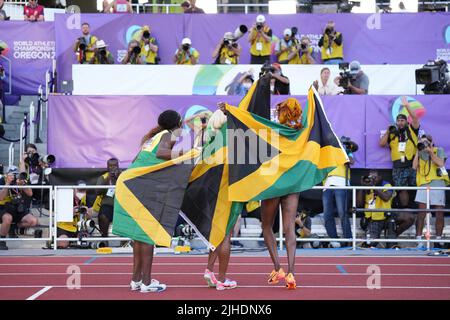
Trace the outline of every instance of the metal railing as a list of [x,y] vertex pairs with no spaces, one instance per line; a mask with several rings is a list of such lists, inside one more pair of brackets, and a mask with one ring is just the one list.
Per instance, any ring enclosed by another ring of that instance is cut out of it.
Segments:
[[[297,238],[297,242],[352,242],[352,250],[356,250],[358,242],[387,242],[406,243],[404,242],[422,243],[426,243],[426,250],[429,251],[432,243],[450,243],[450,239],[431,239],[430,235],[431,231],[431,212],[450,212],[450,209],[430,209],[430,191],[435,190],[450,190],[450,187],[373,187],[358,186],[336,187],[331,187],[317,186],[312,189],[326,190],[325,189],[343,190],[348,190],[352,192],[352,224],[352,238]],[[415,211],[427,211],[425,226],[425,239],[385,238],[358,238],[357,233],[357,217],[355,213],[369,211],[374,212],[379,211],[388,212]],[[356,207],[356,194],[357,190],[426,190],[426,209],[364,209]],[[57,239],[57,233],[58,215],[53,205],[53,200],[57,205],[58,199],[58,190],[79,188],[79,186],[33,186],[22,186],[22,188],[43,189],[49,189],[50,195],[50,228],[49,237],[45,238],[31,239],[25,239],[21,238],[17,239],[6,238],[5,240],[40,240],[44,241],[53,240],[53,250],[58,250],[58,241],[79,241],[81,238],[67,238]],[[128,241],[132,239],[124,237],[86,237],[81,240],[89,242],[114,241]],[[276,239],[280,250],[283,250],[285,238],[283,236],[283,219],[280,207],[279,220],[279,234]],[[232,237],[232,240],[247,241],[264,241],[263,237]],[[96,189],[115,188],[115,186],[98,186],[83,186],[83,189]],[[14,188],[17,186],[3,186],[7,188]],[[210,246],[205,243],[206,247]]]

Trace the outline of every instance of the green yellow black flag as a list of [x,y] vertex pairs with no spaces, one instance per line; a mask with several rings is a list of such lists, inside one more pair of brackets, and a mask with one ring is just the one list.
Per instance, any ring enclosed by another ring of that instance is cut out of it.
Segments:
[[243,203],[232,202],[228,200],[228,175],[226,133],[226,124],[222,128],[204,148],[202,154],[201,160],[195,167],[189,180],[189,184],[186,190],[181,209],[190,224],[195,226],[197,233],[201,234],[210,245],[210,248],[214,250],[223,240],[225,236],[230,230],[239,215],[242,211]]
[[298,130],[281,125],[259,116],[245,110],[255,110],[255,106],[249,98],[246,108],[227,106],[229,181],[229,200],[241,202],[268,199],[306,190],[311,188],[323,180],[327,174],[339,165],[346,163],[348,159],[324,112],[320,98],[315,90],[311,87],[308,94],[307,105],[303,108],[302,129]]
[[113,226],[114,234],[150,244],[170,247],[171,241],[186,187],[194,165],[192,159],[198,155],[198,151],[192,150],[180,157],[167,161],[153,163],[148,159],[152,159],[152,152],[148,150],[143,150],[131,167],[120,175],[116,185]]

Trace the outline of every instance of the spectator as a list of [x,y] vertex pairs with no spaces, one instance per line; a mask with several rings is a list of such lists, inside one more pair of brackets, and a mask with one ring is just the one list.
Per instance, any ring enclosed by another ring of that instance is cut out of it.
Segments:
[[[406,97],[402,97],[401,105],[405,107],[412,120],[411,124],[408,126],[408,117],[404,114],[398,114],[396,118],[396,125],[390,125],[380,140],[380,146],[384,147],[388,146],[391,151],[391,160],[393,163],[392,177],[395,186],[416,186],[416,171],[412,168],[414,156],[417,150],[418,137],[420,126],[419,120],[415,112],[411,108],[409,103]],[[399,204],[400,208],[408,208],[409,204],[409,195],[407,190],[402,190],[398,192],[399,198]]]
[[[447,158],[446,154],[443,148],[434,146],[433,139],[430,135],[423,135],[417,145],[417,150],[413,162],[413,168],[417,173],[417,186],[422,187],[446,187],[449,182],[449,177],[445,167],[445,162]],[[446,203],[445,190],[429,190],[429,196],[430,206],[434,209],[443,209]],[[444,212],[435,212],[436,218],[435,224],[436,234],[436,239],[441,240],[444,226]],[[416,223],[416,239],[422,239],[423,228],[426,215],[425,211],[418,212]],[[416,196],[415,200],[418,204],[420,210],[427,210],[427,190],[418,190]],[[436,243],[434,247],[442,247],[445,243]],[[419,249],[424,246],[422,242],[418,244]]]
[[[82,187],[86,187],[86,183],[82,180],[77,182],[78,188],[74,190],[73,205],[73,218],[72,222],[57,222],[57,238],[78,238],[80,230],[78,223],[81,221],[86,221],[92,217],[92,208],[87,208],[86,195],[86,190]],[[69,241],[58,241],[58,248],[65,248],[69,247]]]
[[[15,223],[18,228],[28,228],[38,225],[38,219],[30,213],[31,198],[33,194],[32,190],[28,188],[4,188],[0,190],[0,219],[1,223],[0,232],[0,238],[5,238],[10,232],[11,224]],[[27,185],[26,173],[19,173],[18,168],[12,165],[8,170],[6,176],[0,179],[0,185],[10,186],[11,185],[15,185],[22,186]],[[5,241],[0,241],[0,250],[8,250],[8,248]]]
[[277,43],[275,47],[275,53],[277,57],[280,64],[295,64],[299,62],[299,54],[297,46],[297,40],[292,35],[292,31],[289,27],[283,31],[283,36]]
[[[335,214],[334,208],[336,208],[341,224],[343,233],[343,237],[348,239],[352,238],[352,233],[349,220],[347,213],[347,202],[348,194],[346,189],[324,189],[322,197],[324,214],[324,222],[327,233],[330,238],[338,238],[334,216]],[[324,183],[325,188],[332,186],[337,187],[344,187],[349,185],[350,177],[350,166],[354,164],[353,152],[357,150],[356,144],[349,140],[346,144],[344,144],[349,161],[345,164],[339,166],[334,170],[329,173]],[[331,242],[330,245],[336,248],[342,245],[338,242]],[[340,139],[344,142],[344,136]]]
[[182,3],[182,8],[185,8],[184,11],[184,13],[204,14],[205,13],[203,9],[197,7],[196,4],[196,0],[188,0],[189,7],[188,7],[186,9],[186,1]]
[[[6,77],[6,75],[5,70],[2,64],[0,64],[0,107],[3,108],[7,107],[6,106],[6,102],[4,89],[4,85],[3,81]],[[6,121],[6,119],[0,119],[1,120],[0,123],[4,121]],[[5,114],[4,110],[2,113],[3,114]],[[0,53],[1,55],[1,51]],[[5,109],[1,109],[3,110]]]
[[198,63],[199,55],[200,55],[198,51],[194,48],[191,45],[191,40],[188,38],[184,38],[181,45],[176,51],[174,57],[174,61],[176,64],[183,65],[194,65]]
[[254,83],[254,79],[252,73],[248,71],[243,74],[239,79],[236,85],[235,91],[234,94],[237,95],[241,96],[245,96],[253,84]]
[[298,49],[299,63],[300,64],[313,64],[316,62],[315,61],[312,56],[313,50],[311,46],[311,41],[307,36],[303,36],[300,41],[300,48]]
[[321,53],[322,60],[324,64],[340,64],[343,60],[343,38],[341,33],[335,31],[335,22],[330,21],[326,26],[324,33],[319,41],[318,46],[322,48]]
[[44,7],[40,5],[39,5],[37,0],[29,0],[28,4],[24,6],[24,20],[33,22],[40,21],[44,21]]
[[4,0],[0,0],[0,21],[9,20],[9,18],[6,13],[3,9],[4,4]]
[[349,76],[348,78],[344,78],[341,76],[335,77],[335,84],[341,86],[344,90],[343,94],[356,94],[361,95],[368,94],[369,80],[368,76],[361,70],[360,62],[356,61],[352,61],[349,66],[350,67]]
[[265,15],[258,15],[256,19],[256,23],[252,27],[249,33],[248,40],[251,46],[250,50],[251,56],[251,64],[263,64],[266,62],[270,62],[271,48],[272,35],[272,31],[266,23]]
[[132,5],[131,4],[129,0],[114,0],[110,3],[109,4],[108,0],[104,0],[103,3],[103,12],[106,13],[111,13],[111,8],[113,13],[133,13]]
[[188,13],[190,12],[186,12],[190,7],[190,3],[187,1],[185,1],[181,3],[181,8],[183,11],[183,13]]
[[271,89],[271,93],[275,95],[289,95],[290,93],[290,82],[288,78],[284,75],[283,75],[280,64],[276,63],[272,64],[273,70],[273,72],[271,72],[271,81],[270,85]]
[[77,59],[80,64],[89,63],[94,56],[95,53],[96,43],[98,39],[94,36],[90,34],[90,25],[87,23],[83,23],[81,27],[82,36],[78,38],[74,45],[73,49],[77,56]]
[[141,29],[140,33],[140,37],[139,41],[140,41],[141,54],[144,58],[145,64],[157,64],[159,59],[158,56],[158,41],[153,37],[152,36],[150,32],[150,27],[146,25]]
[[139,42],[136,40],[131,40],[128,46],[128,50],[123,60],[122,59],[122,64],[134,64],[132,65],[140,64],[144,64],[144,59],[142,54],[141,56],[141,50]]
[[313,84],[316,89],[320,95],[335,95],[339,94],[342,90],[341,88],[336,85],[333,81],[329,81],[330,77],[330,70],[327,66],[321,70],[320,75],[320,81],[315,80]]
[[[93,206],[93,210],[98,213],[98,218],[99,226],[102,237],[108,237],[110,223],[113,221],[113,211],[115,190],[116,189],[112,188],[107,189],[96,189],[97,197]],[[120,174],[119,167],[119,162],[117,158],[112,158],[107,161],[107,168],[108,172],[99,177],[97,181],[97,185],[104,185],[115,186],[118,178]]]
[[185,120],[184,122],[194,133],[194,141],[193,148],[204,146],[207,141],[207,137],[206,132],[207,125],[212,113],[209,111],[205,111],[194,115]]
[[218,44],[215,49],[212,56],[215,60],[214,64],[238,64],[240,55],[242,50],[240,46],[236,41],[232,32],[226,32],[223,37]]
[[[301,238],[308,238],[311,236],[312,222],[311,218],[309,216],[306,212],[302,211],[303,212],[298,212],[295,221],[297,229],[296,230],[297,235]],[[308,242],[300,242],[301,247],[310,249],[312,245]]]
[[[385,187],[385,189],[359,190],[357,192],[357,207],[361,208],[362,207],[366,209],[386,209],[388,212],[392,207],[392,201],[396,193],[388,188],[393,186],[389,182],[383,181],[377,170],[370,170],[369,175],[361,177],[361,185],[369,187],[374,186],[380,186]],[[386,216],[387,212],[372,212],[366,211],[361,219],[361,227],[366,233],[366,239],[379,239],[384,228],[385,228]],[[365,244],[370,247],[376,247],[378,243],[369,241]]]
[[99,40],[96,42],[95,53],[94,51],[94,56],[90,59],[89,64],[114,64],[114,58],[111,53],[106,48],[107,46],[103,40]]

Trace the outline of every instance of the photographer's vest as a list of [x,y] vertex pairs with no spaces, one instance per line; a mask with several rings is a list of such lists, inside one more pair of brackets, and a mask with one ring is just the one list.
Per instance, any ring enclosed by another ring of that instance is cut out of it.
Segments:
[[225,47],[221,49],[220,54],[220,58],[219,62],[223,64],[237,64],[238,62],[238,56],[230,49],[226,47]]
[[10,202],[11,202],[11,199],[12,201],[10,190],[12,189],[8,189],[8,195],[2,200],[0,200],[0,206],[2,206]]
[[407,126],[407,128],[405,131],[405,141],[406,143],[404,151],[399,151],[399,136],[395,134],[389,134],[388,142],[391,150],[391,160],[394,162],[400,162],[403,155],[405,158],[404,166],[398,165],[393,167],[407,167],[412,165],[412,161],[415,155],[418,141],[418,137],[411,126]]
[[[287,42],[284,38],[280,39],[280,52],[283,48],[287,48],[289,49],[283,52],[279,55],[278,60],[280,62],[287,61],[288,57],[292,52],[296,51],[296,48],[293,41],[291,40]],[[297,53],[292,59],[288,61],[288,64],[298,64],[299,57]]]
[[[267,41],[264,37],[257,35],[256,36],[257,32],[255,28],[252,32],[252,35],[256,35],[255,39],[252,41],[250,51],[251,55],[256,56],[270,56],[271,54],[271,40]],[[263,32],[267,34],[271,29],[267,26],[263,27]],[[262,50],[257,50],[258,43],[260,43],[261,48],[260,49]]]
[[[302,53],[302,54],[299,58],[298,64],[311,64],[310,59],[308,57],[306,53]],[[311,55],[313,51],[313,48],[311,47],[308,48],[308,53]]]
[[[89,41],[88,45],[87,43],[87,48],[91,49],[95,48],[97,40],[97,38],[96,37],[91,35]],[[94,57],[95,53],[96,52],[86,51],[85,55],[86,57],[86,63],[90,63],[88,62]],[[79,53],[78,48],[77,47],[76,49],[77,57]],[[78,57],[77,60],[79,60]]]
[[[192,65],[191,59],[189,57],[183,50],[181,57],[176,61],[176,64],[181,65]],[[190,54],[197,59],[198,59],[199,55],[199,53],[196,49],[191,47],[189,50]],[[179,48],[176,53],[178,57],[179,52]]]
[[[365,204],[364,208],[369,209],[392,209],[392,203],[393,199],[395,196],[395,192],[388,201],[385,201],[380,197],[372,190],[369,191],[371,192],[365,195]],[[385,219],[385,212],[365,212],[365,217],[369,219],[369,218],[373,221],[381,221]],[[392,185],[384,181],[383,187],[391,187]],[[388,188],[381,191],[384,192],[388,191]]]
[[[323,45],[321,51],[322,60],[324,61],[332,59],[343,58],[343,41],[340,46],[336,44],[334,40],[333,42],[332,40],[331,47],[329,47],[329,36],[325,34],[323,37]],[[336,37],[337,37],[342,34],[338,32],[336,32]]]
[[[145,57],[145,62],[149,64],[155,64],[156,62],[157,52],[153,52],[148,45],[148,50],[146,49],[146,45],[144,41],[142,39],[140,42],[141,51],[141,55]],[[150,43],[154,45],[156,45],[156,39],[152,37],[150,37],[149,40]]]
[[[448,185],[449,181],[449,177],[448,174],[439,176],[437,174],[437,170],[440,168],[431,160],[431,156],[428,161],[423,160],[419,155],[419,165],[417,169],[416,180],[417,186],[421,186],[429,183],[435,180],[444,180]],[[434,147],[433,150],[434,154],[437,156],[438,152],[438,148]]]
[[[74,215],[73,217],[73,221],[71,222],[58,222],[57,225],[58,228],[69,232],[75,233],[79,230],[78,229],[77,225],[80,220],[80,219],[79,215]],[[84,196],[80,201],[78,204],[75,199],[74,202],[74,206],[79,206],[77,205],[86,206],[86,196]]]

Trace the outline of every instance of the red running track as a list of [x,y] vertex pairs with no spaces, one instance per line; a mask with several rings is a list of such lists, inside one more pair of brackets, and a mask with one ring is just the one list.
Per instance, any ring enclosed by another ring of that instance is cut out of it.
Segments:
[[[450,259],[446,257],[363,257],[359,256],[339,257],[296,257],[296,272],[297,290],[293,291],[286,290],[283,283],[273,286],[267,284],[266,279],[273,267],[269,257],[231,257],[228,276],[238,282],[238,288],[232,290],[220,291],[206,287],[203,277],[207,256],[179,256],[173,257],[159,256],[155,257],[152,277],[168,285],[167,291],[160,293],[149,293],[131,292],[128,285],[131,278],[132,256],[60,257],[48,257],[0,257],[0,300],[15,299],[58,300],[62,299],[111,300],[141,299],[188,300],[276,300],[371,299],[417,299],[450,300]],[[372,273],[367,269],[371,266],[380,270],[380,289],[370,289],[366,286]],[[74,284],[75,277],[80,279],[80,289],[69,289],[66,283]],[[282,258],[283,264],[286,268],[286,259]]]

